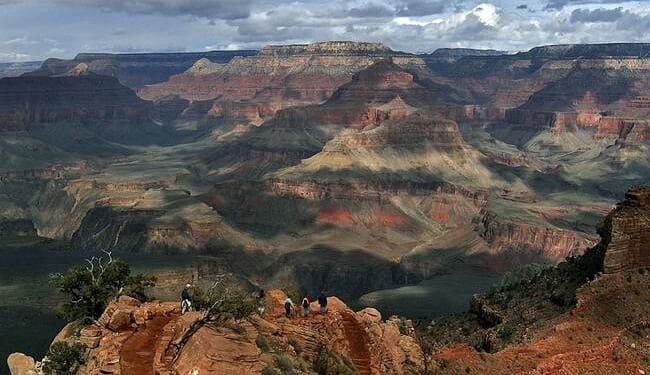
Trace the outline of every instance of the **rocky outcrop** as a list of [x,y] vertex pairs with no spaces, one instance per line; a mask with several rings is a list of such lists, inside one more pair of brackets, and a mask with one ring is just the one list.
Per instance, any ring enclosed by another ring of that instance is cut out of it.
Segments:
[[[378,310],[368,309],[355,313],[336,297],[328,298],[328,314],[318,314],[318,304],[312,303],[313,316],[285,318],[283,304],[286,295],[280,291],[274,290],[267,293],[265,314],[222,325],[202,324],[203,313],[193,312],[181,316],[178,303],[140,302],[124,296],[111,304],[97,322],[80,330],[75,339],[85,344],[88,349],[87,363],[80,369],[79,374],[171,374],[259,374],[265,368],[275,368],[275,357],[281,355],[311,371],[316,356],[325,348],[342,357],[347,357],[350,364],[361,374],[376,375],[385,374],[396,375],[418,370],[424,366],[422,352],[416,341],[412,324],[393,317],[384,323]],[[32,375],[28,370],[34,367],[32,359],[15,353],[9,360],[13,375]]]
[[39,375],[39,371],[33,358],[28,356],[21,353],[13,353],[8,357],[7,362],[9,367],[10,375]]
[[650,187],[632,188],[626,195],[626,200],[618,206],[607,218],[601,231],[606,237],[604,241],[608,242],[604,260],[604,270],[607,274],[630,269],[650,267]]
[[49,59],[44,62],[39,69],[34,69],[28,75],[50,76],[61,75],[82,63],[87,64],[89,71],[100,75],[116,77],[123,85],[135,89],[148,85],[166,81],[171,76],[183,72],[193,65],[197,60],[204,59],[218,63],[226,63],[236,56],[248,56],[257,53],[257,51],[247,50],[239,51],[218,51],[187,53],[114,54],[98,53],[80,53],[72,60]]
[[646,315],[640,312],[649,310],[650,274],[647,270],[647,238],[643,237],[650,229],[647,218],[650,195],[648,188],[636,188],[629,191],[625,199],[607,218],[599,231],[602,237],[601,242],[581,256],[568,259],[557,266],[512,279],[501,287],[482,295],[474,296],[470,304],[470,313],[448,319],[442,318],[430,324],[428,338],[434,347],[432,367],[440,371],[499,374],[575,374],[620,373],[641,374],[647,369],[645,357],[650,344],[647,335],[650,323]]

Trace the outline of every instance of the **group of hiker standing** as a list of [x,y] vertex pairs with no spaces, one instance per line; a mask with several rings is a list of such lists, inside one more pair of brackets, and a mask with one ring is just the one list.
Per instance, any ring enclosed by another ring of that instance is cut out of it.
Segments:
[[[303,316],[307,317],[311,315],[311,303],[312,301],[310,296],[306,295],[302,300],[300,305],[303,310]],[[328,303],[326,295],[322,291],[318,296],[317,300],[320,308],[319,309],[320,313],[323,314],[327,313],[328,309],[327,305]],[[285,314],[287,318],[290,318],[295,308],[294,304],[290,297],[286,297],[288,298],[284,301]]]
[[[191,284],[187,284],[183,289],[181,293],[181,310],[183,314],[193,309],[193,288]],[[300,305],[303,310],[303,316],[307,317],[311,315],[311,305],[312,299],[310,295],[305,295],[301,301]],[[323,291],[317,296],[317,301],[319,305],[319,312],[324,315],[328,310],[328,302],[327,297]],[[266,292],[261,288],[257,297],[258,303],[258,311],[260,315],[264,315],[266,303]],[[287,318],[290,318],[295,310],[295,305],[291,298],[288,296],[284,302],[285,314]]]

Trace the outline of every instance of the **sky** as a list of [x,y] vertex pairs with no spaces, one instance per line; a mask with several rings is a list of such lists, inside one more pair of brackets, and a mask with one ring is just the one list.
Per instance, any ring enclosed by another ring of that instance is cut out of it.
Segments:
[[411,52],[429,52],[442,47],[457,47],[495,49],[512,52],[526,50],[535,46],[553,44],[619,42],[650,42],[650,0],[625,1],[617,0],[484,0],[480,1],[464,0],[237,0],[0,0],[0,62],[43,60],[48,57],[71,58],[79,52],[171,52],[258,48],[270,44],[291,44],[330,40],[346,40],[380,42],[396,50]]

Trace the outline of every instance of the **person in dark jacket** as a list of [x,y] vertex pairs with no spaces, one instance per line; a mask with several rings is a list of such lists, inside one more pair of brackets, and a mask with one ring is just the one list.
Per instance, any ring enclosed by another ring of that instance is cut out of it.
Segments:
[[291,316],[294,305],[294,304],[290,297],[288,297],[284,302],[285,314],[287,318],[290,318]]
[[192,310],[193,294],[192,286],[191,284],[187,284],[181,293],[181,310],[183,314]]
[[321,292],[318,297],[318,302],[320,306],[320,313],[323,314],[327,313],[328,308],[327,307],[328,302],[327,299],[326,295],[322,292]]
[[303,308],[303,312],[305,317],[308,317],[310,314],[310,300],[309,296],[305,296],[302,300],[301,305]]

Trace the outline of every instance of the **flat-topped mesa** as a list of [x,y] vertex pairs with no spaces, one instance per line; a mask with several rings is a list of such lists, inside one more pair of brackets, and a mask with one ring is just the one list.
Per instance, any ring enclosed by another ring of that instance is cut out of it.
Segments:
[[606,220],[601,232],[602,240],[607,243],[604,261],[604,273],[613,273],[638,268],[650,267],[650,187],[631,188],[627,193],[625,201],[619,204]]
[[260,56],[275,56],[308,55],[312,54],[327,55],[361,55],[365,56],[372,55],[382,55],[397,54],[393,50],[380,43],[355,42],[351,41],[329,41],[309,44],[289,45],[272,45],[264,47],[259,53]]
[[154,53],[132,54],[86,53],[80,53],[74,59],[68,60],[51,58],[46,60],[39,69],[34,70],[26,75],[49,76],[63,74],[81,63],[87,64],[90,71],[97,74],[117,77],[121,83],[131,88],[138,88],[147,85],[166,81],[171,76],[182,72],[191,67],[193,63],[200,59],[205,58],[217,63],[226,63],[236,56],[247,56],[254,55],[258,51],[248,50],[241,51],[217,51],[182,53]]
[[607,43],[603,44],[581,44],[551,45],[532,48],[531,50],[517,54],[514,56],[528,57],[532,59],[569,59],[621,57],[646,57],[650,48],[650,43]]

